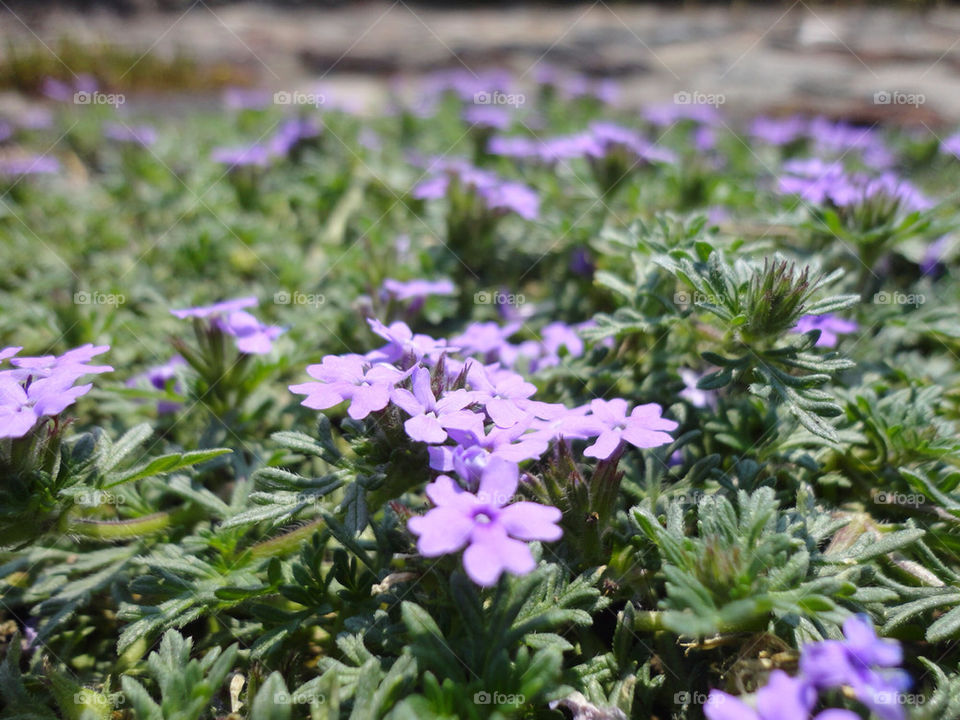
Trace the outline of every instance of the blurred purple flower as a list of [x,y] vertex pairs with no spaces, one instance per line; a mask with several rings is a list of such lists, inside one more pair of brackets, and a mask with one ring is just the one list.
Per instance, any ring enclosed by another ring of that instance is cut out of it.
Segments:
[[820,347],[835,347],[839,340],[838,335],[855,332],[859,327],[855,321],[847,320],[828,313],[823,315],[807,315],[800,318],[792,332],[804,333],[814,330],[821,330],[820,336],[814,345]]
[[[128,380],[127,387],[137,387],[144,380],[157,390],[165,390],[169,381],[175,378],[179,367],[185,366],[186,362],[180,355],[174,355],[165,363],[151,367],[145,372]],[[162,400],[157,403],[157,414],[167,414],[175,412],[181,407],[181,403]],[[177,394],[182,393],[182,388],[178,380],[174,385],[173,389]]]
[[282,327],[265,325],[242,308],[257,306],[258,302],[255,297],[246,297],[222,302],[213,305],[179,310],[171,310],[171,314],[184,320],[189,317],[212,318],[212,326],[235,338],[238,351],[249,354],[267,354],[272,348],[272,342],[284,332]]
[[754,119],[749,128],[749,134],[754,138],[771,145],[778,146],[787,145],[805,136],[809,123],[805,117],[795,115],[783,118],[758,117]]
[[401,281],[391,278],[386,278],[383,282],[383,293],[399,301],[416,300],[422,300],[428,297],[438,295],[447,296],[456,294],[456,287],[450,279],[442,279],[433,281],[424,279],[416,279],[408,281]]
[[12,177],[19,177],[28,175],[47,174],[55,174],[59,172],[61,167],[59,161],[55,158],[42,155],[28,155],[7,157],[0,159],[0,175]]
[[139,145],[145,147],[155,144],[157,137],[156,130],[150,125],[129,126],[119,123],[108,123],[104,126],[103,133],[106,138],[119,142]]
[[223,147],[212,149],[211,158],[217,163],[229,165],[231,169],[235,167],[253,166],[264,167],[269,165],[270,153],[266,147],[259,145],[254,145],[246,147]]
[[444,353],[454,351],[459,348],[447,344],[445,339],[436,339],[424,334],[414,334],[407,324],[399,321],[387,326],[377,319],[368,319],[367,321],[373,332],[388,341],[387,345],[366,354],[367,359],[376,362],[396,363],[402,361],[409,366],[424,359],[432,361]]

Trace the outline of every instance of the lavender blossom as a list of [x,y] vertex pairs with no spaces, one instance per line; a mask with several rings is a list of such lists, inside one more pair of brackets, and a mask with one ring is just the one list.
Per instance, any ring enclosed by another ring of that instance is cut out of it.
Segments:
[[463,409],[474,402],[474,394],[464,389],[445,393],[438,399],[432,391],[430,370],[419,366],[412,373],[412,391],[404,388],[395,388],[390,395],[392,402],[404,410],[411,417],[404,422],[404,428],[411,439],[432,444],[443,443],[447,438],[447,429],[454,428],[467,431],[476,430],[482,431],[482,417]]
[[300,404],[313,409],[328,409],[348,400],[352,403],[347,411],[351,418],[359,420],[365,418],[372,412],[383,410],[389,403],[392,390],[404,378],[404,373],[390,365],[382,363],[371,363],[361,356],[356,355],[340,356],[329,356],[323,358],[321,363],[308,366],[307,373],[318,381],[292,385],[288,387],[293,393],[308,395]]
[[461,489],[452,478],[441,474],[425,491],[435,507],[422,516],[411,518],[408,522],[409,530],[418,536],[418,550],[424,557],[435,557],[455,552],[465,547],[463,563],[468,576],[480,586],[494,586],[504,570],[519,575],[532,572],[536,563],[526,541],[556,541],[563,535],[558,524],[562,513],[556,508],[526,501],[509,503],[515,495],[518,483],[517,465],[498,458],[492,458],[482,470],[478,492],[474,494]]
[[103,133],[105,137],[120,143],[131,144],[147,147],[155,144],[157,137],[156,131],[153,127],[148,125],[130,126],[118,123],[109,123],[104,126]]
[[839,340],[839,335],[855,332],[859,327],[856,322],[844,319],[828,313],[824,315],[807,315],[800,318],[792,332],[804,333],[814,330],[820,330],[820,335],[815,344],[819,347],[835,347]]
[[177,317],[183,319],[190,317],[205,318],[212,318],[212,326],[228,335],[235,337],[237,349],[241,352],[248,354],[265,354],[271,351],[273,341],[285,331],[282,327],[265,325],[242,308],[257,306],[258,302],[255,297],[246,297],[217,303],[213,305],[170,311]]
[[601,459],[607,459],[615,453],[624,441],[640,448],[650,448],[670,443],[673,438],[667,433],[678,428],[678,423],[662,417],[662,407],[653,403],[637,406],[627,415],[628,404],[626,400],[620,399],[609,400],[596,399],[590,402],[591,418],[597,422],[597,440],[583,452],[585,456]]

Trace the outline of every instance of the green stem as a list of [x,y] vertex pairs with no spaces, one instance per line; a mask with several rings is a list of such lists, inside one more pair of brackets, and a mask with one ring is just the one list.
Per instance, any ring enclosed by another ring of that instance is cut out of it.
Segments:
[[158,532],[171,526],[174,517],[169,513],[161,512],[133,519],[102,521],[73,518],[68,520],[68,532],[87,538],[105,540],[120,540],[133,539],[144,535]]
[[288,554],[299,548],[303,541],[309,538],[321,527],[324,521],[321,517],[292,531],[252,546],[249,550],[252,557],[257,559]]

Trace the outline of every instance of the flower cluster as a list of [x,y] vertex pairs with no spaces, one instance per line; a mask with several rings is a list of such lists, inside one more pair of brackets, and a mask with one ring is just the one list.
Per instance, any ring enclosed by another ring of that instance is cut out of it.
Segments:
[[[902,663],[902,650],[897,642],[879,639],[869,621],[859,616],[853,616],[844,623],[844,641],[830,640],[806,645],[801,651],[799,676],[793,677],[778,669],[772,673],[766,686],[756,693],[753,707],[742,701],[719,690],[711,691],[705,711],[708,720],[808,720],[817,703],[820,692],[833,689],[844,689],[883,720],[904,720],[906,713],[898,699],[910,686],[909,676],[897,667]],[[815,720],[858,720],[860,716],[850,710],[828,709],[817,714]]]
[[320,127],[310,118],[291,118],[281,123],[276,132],[264,142],[251,145],[235,147],[220,147],[213,149],[211,156],[213,160],[231,168],[249,166],[265,167],[274,159],[288,156],[299,145],[320,135]]
[[265,354],[270,352],[274,340],[285,331],[282,327],[265,325],[243,308],[255,307],[259,303],[255,297],[246,297],[217,303],[213,305],[177,310],[170,310],[172,314],[181,319],[192,318],[210,318],[211,327],[235,338],[237,348],[242,354]]
[[806,201],[816,205],[830,204],[838,208],[853,208],[871,201],[887,203],[902,211],[927,210],[934,204],[912,184],[890,172],[884,172],[878,176],[847,172],[839,161],[827,162],[817,158],[811,158],[787,162],[784,167],[787,174],[780,178],[779,191],[784,194],[798,195]]
[[[440,474],[425,490],[435,507],[423,516],[412,518],[408,527],[418,538],[419,553],[429,558],[466,548],[463,560],[468,575],[481,586],[493,585],[504,570],[519,574],[533,570],[533,558],[525,542],[558,540],[560,510],[525,501],[511,502],[518,488],[520,463],[539,459],[553,442],[576,439],[593,441],[583,455],[599,459],[613,458],[627,443],[645,449],[669,443],[678,423],[662,417],[662,409],[654,403],[630,408],[626,399],[598,399],[577,408],[534,400],[537,387],[499,361],[515,347],[506,340],[517,328],[500,328],[493,323],[475,324],[450,342],[414,332],[401,321],[388,326],[370,319],[370,328],[388,344],[365,355],[328,356],[306,370],[315,381],[290,386],[293,393],[307,395],[302,404],[313,409],[328,409],[349,400],[348,416],[359,420],[392,406],[403,412],[405,433],[411,440],[428,444],[430,468]],[[558,362],[560,346],[582,352],[582,340],[569,338],[570,329],[552,326],[540,364]]]
[[58,415],[92,388],[92,384],[76,385],[77,381],[83,376],[113,371],[111,366],[87,364],[96,356],[108,351],[110,346],[95,346],[88,344],[69,351],[59,356],[17,357],[21,347],[10,347],[0,350],[0,364],[9,360],[12,367],[0,370],[0,438],[19,438],[24,436],[44,418]]
[[462,160],[449,160],[432,164],[432,169],[439,171],[415,187],[412,192],[413,197],[420,199],[437,199],[445,196],[453,184],[464,189],[468,195],[474,198],[485,208],[496,215],[500,215],[512,212],[527,220],[535,220],[539,214],[539,195],[529,187],[519,182],[504,180],[493,173],[477,168]]

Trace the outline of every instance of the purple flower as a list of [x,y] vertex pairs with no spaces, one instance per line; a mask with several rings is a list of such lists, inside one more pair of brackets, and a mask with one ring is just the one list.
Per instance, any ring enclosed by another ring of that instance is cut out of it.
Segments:
[[424,359],[435,360],[445,352],[452,352],[459,348],[447,344],[445,339],[439,340],[423,334],[414,334],[407,324],[399,321],[393,323],[388,327],[378,320],[374,319],[368,319],[368,323],[374,333],[387,340],[389,344],[367,354],[367,359],[376,362],[395,363],[402,360],[405,364],[412,360],[413,364]]
[[423,279],[416,279],[404,282],[392,278],[388,278],[383,281],[383,292],[400,301],[412,300],[420,301],[430,296],[439,295],[456,295],[456,287],[450,279],[442,279],[434,281]]
[[395,385],[403,379],[404,373],[389,365],[380,363],[372,364],[359,355],[335,356],[331,355],[323,358],[321,363],[308,366],[307,373],[320,382],[309,382],[288,386],[293,393],[308,395],[300,404],[313,409],[328,409],[347,400],[351,401],[348,413],[352,419],[363,419],[372,412],[383,410],[388,404]]
[[[169,381],[176,377],[178,369],[186,364],[185,360],[179,355],[175,355],[163,364],[151,367],[145,372],[128,380],[126,384],[130,387],[137,387],[144,380],[157,390],[165,390]],[[162,414],[167,414],[175,412],[181,407],[181,403],[162,400],[157,403],[157,413]],[[174,392],[181,393],[182,389],[178,381],[174,386]]]
[[449,477],[441,474],[425,491],[435,507],[422,516],[411,518],[407,526],[418,538],[418,550],[424,557],[434,557],[458,551],[466,546],[462,561],[468,576],[479,585],[489,587],[494,585],[505,570],[521,576],[535,569],[536,563],[526,541],[555,541],[563,535],[558,524],[562,514],[557,508],[526,501],[506,505],[515,495],[518,483],[518,469],[515,464],[493,457],[483,470],[476,495],[463,490]]
[[501,326],[492,321],[480,323],[471,323],[462,334],[453,338],[451,342],[459,348],[464,354],[476,356],[485,362],[494,362],[500,359],[503,350],[509,346],[508,338],[514,334],[521,327],[521,323],[516,322]]
[[314,120],[307,118],[292,118],[283,122],[268,142],[268,152],[273,155],[280,156],[288,155],[298,144],[316,137],[320,135],[320,129]]
[[703,103],[693,103],[688,101],[686,104],[677,102],[652,105],[646,108],[643,114],[645,119],[652,124],[661,127],[671,126],[679,122],[689,120],[700,123],[711,125],[719,124],[721,117],[719,112],[715,106]]
[[674,430],[679,426],[676,422],[662,417],[662,407],[653,403],[638,406],[627,416],[628,402],[622,399],[606,400],[596,399],[590,402],[591,417],[597,422],[598,440],[584,451],[584,455],[600,459],[605,459],[613,455],[624,441],[640,448],[650,448],[669,443],[673,438],[667,433]]
[[819,347],[835,347],[839,340],[838,335],[855,332],[859,326],[855,321],[847,320],[828,313],[823,315],[807,315],[800,318],[792,332],[804,333],[814,330],[820,330],[820,335],[815,345]]
[[194,317],[203,318],[227,314],[231,312],[238,311],[250,307],[254,307],[258,305],[258,301],[256,297],[251,296],[225,301],[207,306],[203,306],[179,310],[171,310],[171,314],[181,319],[185,319],[189,317]]
[[484,407],[496,427],[509,428],[526,419],[528,415],[524,408],[526,402],[536,391],[536,386],[524,380],[522,376],[511,371],[501,370],[497,367],[489,368],[473,362],[469,368],[467,378],[470,385],[475,391],[475,397]]
[[256,306],[258,302],[255,297],[246,297],[222,302],[213,305],[170,311],[177,317],[183,319],[190,317],[205,318],[210,317],[214,327],[235,338],[237,349],[246,354],[265,354],[270,352],[273,340],[284,332],[283,328],[263,324],[243,308]]
[[152,126],[146,125],[141,125],[133,127],[118,123],[109,123],[104,126],[103,134],[107,138],[122,143],[134,144],[146,147],[155,144],[157,137],[156,131]]
[[[12,359],[15,369],[0,370],[0,438],[21,438],[43,418],[59,414],[92,388],[92,384],[74,386],[75,381],[84,375],[112,371],[110,366],[91,366],[85,365],[92,357],[107,350],[107,346],[96,347],[87,345],[68,352],[61,356],[25,357]],[[7,348],[0,352],[0,360],[11,357],[21,348]]]
[[264,167],[269,164],[270,154],[268,149],[260,145],[253,145],[246,147],[225,147],[215,148],[211,154],[211,158],[216,162],[230,166],[231,169],[235,167],[252,166]]
[[451,187],[451,178],[456,178],[458,185],[468,191],[476,194],[487,208],[497,214],[513,212],[528,220],[536,219],[539,214],[539,194],[521,183],[503,180],[493,173],[473,167],[461,160],[448,160],[443,162],[434,162],[431,167],[439,169],[440,173],[428,178],[414,187],[411,193],[413,197],[420,199],[437,199],[444,196]]
[[944,139],[940,146],[940,150],[945,153],[950,154],[956,157],[960,158],[960,133],[957,133]]
[[678,395],[685,399],[695,407],[700,408],[704,408],[708,407],[715,408],[717,403],[716,395],[714,392],[698,388],[697,385],[702,376],[687,368],[680,368],[678,373],[685,386],[683,390]]
[[[97,374],[114,371],[112,367],[107,365],[95,366],[86,364],[93,358],[109,350],[109,346],[95,346],[89,343],[66,352],[60,356],[15,357],[10,362],[17,369],[5,371],[18,381],[26,381],[38,378],[49,378],[53,376],[77,378],[89,374]],[[14,348],[8,348],[3,352],[8,352]]]
[[472,126],[491,129],[503,130],[509,127],[511,123],[511,112],[505,107],[494,105],[474,105],[466,108],[463,112],[463,117],[464,121]]
[[228,108],[235,109],[262,109],[267,107],[271,102],[271,94],[266,90],[258,89],[236,88],[226,88],[223,94],[223,101]]
[[[817,701],[817,697],[815,689],[802,680],[791,677],[781,670],[774,670],[770,675],[767,685],[758,691],[755,698],[755,709],[733,696],[718,690],[712,690],[704,708],[704,713],[708,720],[809,720],[810,713]],[[860,720],[856,714],[845,710],[829,710],[817,715],[816,720]]]
[[[500,428],[493,424],[488,432],[481,427],[464,430],[449,427],[448,433],[454,441],[465,448],[477,446],[487,451],[493,456],[500,457],[515,463],[540,458],[549,446],[549,440],[535,432],[528,432],[535,418],[531,416],[507,428]],[[448,466],[452,467],[453,457],[449,453],[449,448],[443,448],[431,453],[431,468],[442,469]]]
[[784,146],[804,137],[809,123],[803,116],[790,116],[785,118],[775,118],[761,117],[755,118],[750,127],[749,132],[751,136],[768,144],[776,146]]
[[829,640],[804,646],[801,653],[800,669],[805,679],[813,686],[819,689],[850,687],[857,698],[883,720],[903,720],[906,715],[903,706],[890,700],[910,687],[910,679],[903,670],[877,670],[876,668],[893,668],[902,662],[902,652],[898,643],[877,638],[871,623],[860,616],[852,616],[843,623],[845,641]]
[[635,162],[642,162],[647,165],[654,162],[663,163],[672,163],[676,161],[676,156],[670,151],[656,146],[645,139],[638,132],[610,123],[598,122],[591,125],[589,132],[590,142],[585,145],[586,154],[590,157],[603,158],[618,150],[627,151]]
[[390,400],[411,416],[404,424],[404,428],[411,439],[431,444],[443,443],[447,438],[447,429],[452,428],[468,431],[474,430],[482,432],[482,417],[464,408],[474,402],[473,394],[463,389],[446,393],[438,400],[431,389],[431,374],[427,368],[419,367],[412,372],[412,391],[402,388],[393,389]]
[[0,175],[12,177],[19,177],[27,175],[50,174],[57,174],[60,169],[60,163],[56,158],[40,155],[15,156],[0,158]]

